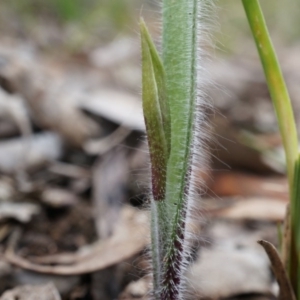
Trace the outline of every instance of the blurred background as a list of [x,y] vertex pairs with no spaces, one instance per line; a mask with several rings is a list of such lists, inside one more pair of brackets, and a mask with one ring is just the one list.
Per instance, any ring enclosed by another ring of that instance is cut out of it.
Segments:
[[[13,35],[22,38],[33,38],[45,47],[57,46],[73,46],[76,51],[97,46],[101,43],[107,43],[121,36],[135,35],[138,29],[137,22],[141,16],[152,19],[155,27],[160,20],[153,18],[159,16],[159,2],[150,0],[141,1],[135,0],[130,1],[122,0],[104,0],[100,1],[92,0],[62,0],[45,1],[39,0],[21,1],[13,0],[1,5],[1,29],[4,35]],[[246,39],[250,38],[247,24],[244,20],[243,6],[231,0],[215,2],[217,10],[215,19],[217,31],[214,35],[217,45],[222,44],[221,51],[232,52],[239,52]],[[265,0],[261,3],[270,30],[276,43],[283,46],[295,44],[299,36],[298,26],[299,22],[298,17],[299,9],[294,0],[280,1]]]
[[[93,300],[130,299],[146,299],[150,288],[149,279],[146,275],[150,265],[146,256],[149,238],[147,209],[149,188],[148,158],[141,107],[141,72],[138,24],[141,15],[145,19],[155,40],[159,43],[160,29],[159,0],[12,0],[0,2],[0,290],[1,300],[20,299],[89,299]],[[210,37],[212,44],[208,41],[204,92],[213,107],[211,118],[210,167],[196,175],[207,184],[195,210],[193,253],[187,273],[189,290],[199,299],[274,299],[278,289],[269,269],[268,259],[256,243],[257,239],[265,239],[278,246],[278,231],[284,218],[288,195],[284,157],[276,120],[262,70],[241,2],[237,0],[216,1],[207,21],[211,28]],[[300,130],[300,5],[294,0],[263,0],[262,6],[289,89],[295,111],[298,130]]]

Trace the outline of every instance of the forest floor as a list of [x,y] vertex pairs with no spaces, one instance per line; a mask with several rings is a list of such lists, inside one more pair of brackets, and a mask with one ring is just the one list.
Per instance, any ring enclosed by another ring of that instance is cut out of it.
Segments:
[[[49,46],[61,43],[64,38],[57,27],[45,25],[38,30],[34,38],[25,36],[18,31],[0,34],[0,290],[1,300],[49,300],[68,299],[105,300],[146,299],[150,289],[148,253],[149,243],[148,181],[149,177],[148,158],[140,96],[141,80],[138,36],[124,35],[96,46],[77,49]],[[288,187],[285,175],[284,155],[274,113],[260,64],[256,56],[236,54],[230,57],[214,59],[207,63],[210,75],[205,86],[207,98],[214,108],[211,117],[210,168],[196,175],[205,186],[195,209],[193,254],[186,274],[188,289],[199,299],[274,299],[279,291],[270,269],[268,258],[256,241],[262,239],[267,240],[278,246],[278,228],[283,222],[288,201]],[[300,72],[299,45],[280,49],[280,55],[295,109],[298,128],[300,127],[300,107],[299,90]]]

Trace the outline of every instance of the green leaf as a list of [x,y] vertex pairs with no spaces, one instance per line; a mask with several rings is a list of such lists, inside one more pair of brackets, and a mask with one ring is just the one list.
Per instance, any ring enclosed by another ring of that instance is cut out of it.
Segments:
[[290,269],[289,267],[290,278],[292,283],[296,294],[299,298],[300,292],[300,280],[299,282],[300,274],[300,263],[299,265],[300,259],[300,220],[299,216],[300,206],[300,157],[299,155],[295,163],[294,174],[294,182],[292,192],[291,215],[291,240],[290,259],[289,263]]
[[268,31],[261,7],[258,0],[242,0],[243,5],[246,13],[262,64],[270,93],[277,117],[277,119],[286,156],[287,172],[288,174],[290,189],[293,183],[294,164],[297,158],[298,152],[298,137],[294,114],[290,98],[282,73],[274,47]]
[[154,200],[159,201],[163,200],[165,195],[166,173],[167,163],[170,151],[170,117],[168,104],[165,95],[165,77],[163,65],[145,24],[142,19],[140,24],[142,53],[142,87],[143,109],[150,153],[152,176],[152,191]]
[[145,24],[142,19],[140,24],[142,53],[142,80],[143,108],[149,147],[151,163],[152,179],[152,192],[154,201],[151,202],[152,210],[151,230],[152,250],[152,258],[154,282],[154,293],[156,297],[161,289],[161,276],[163,260],[163,253],[164,243],[167,239],[168,230],[165,230],[168,225],[166,218],[166,209],[164,199],[165,199],[167,162],[170,154],[170,116],[169,109],[166,97],[165,86],[165,75],[163,65]]

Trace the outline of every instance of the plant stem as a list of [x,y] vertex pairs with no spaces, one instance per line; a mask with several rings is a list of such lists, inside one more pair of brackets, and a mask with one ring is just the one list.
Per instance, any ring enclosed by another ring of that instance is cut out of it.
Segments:
[[165,85],[165,74],[161,59],[152,40],[145,23],[141,19],[140,28],[141,32],[142,64],[142,83],[143,107],[151,164],[152,189],[151,212],[151,236],[154,296],[157,298],[161,289],[161,279],[163,259],[163,242],[168,240],[167,231],[163,224],[168,224],[165,221],[165,205],[164,201],[165,197],[167,163],[170,151],[170,119],[169,108],[166,96]]
[[273,45],[268,32],[261,8],[258,0],[242,0],[251,29],[255,40],[262,64],[277,117],[280,131],[286,155],[286,160],[290,191],[291,191],[293,183],[294,166],[298,153],[298,140],[297,133],[292,106],[289,95],[277,58]]
[[197,62],[197,24],[198,4],[198,0],[163,0],[163,32],[162,53],[166,76],[166,93],[170,107],[171,131],[171,148],[167,171],[166,194],[165,204],[168,223],[162,224],[163,230],[168,232],[168,240],[164,241],[163,254],[165,264],[162,277],[163,283],[163,291],[161,295],[161,300],[175,300],[180,299],[180,290],[182,283],[184,252],[186,213],[187,202],[189,198],[191,167],[191,153],[192,149],[197,82],[197,74],[196,70]]
[[298,158],[295,164],[294,183],[292,192],[291,213],[291,245],[289,255],[289,266],[288,270],[289,272],[290,280],[294,289],[297,299],[299,299],[300,293],[300,256],[300,218],[299,220],[300,203],[300,157],[298,153]]
[[299,279],[300,274],[299,265],[300,233],[299,213],[300,203],[299,181],[300,179],[300,165],[298,157],[298,136],[292,106],[286,86],[266,25],[260,5],[258,0],[242,0],[248,19],[257,47],[264,70],[273,103],[276,113],[283,144],[285,150],[287,170],[289,182],[290,200],[290,215],[286,221],[290,224],[291,228],[287,240],[292,242],[284,245],[284,252],[288,254],[287,267],[287,271],[296,296],[299,296]]

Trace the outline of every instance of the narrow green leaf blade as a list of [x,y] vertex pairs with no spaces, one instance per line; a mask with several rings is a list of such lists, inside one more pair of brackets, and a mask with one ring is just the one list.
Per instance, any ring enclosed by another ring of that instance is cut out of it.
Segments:
[[166,90],[165,73],[161,58],[160,57],[152,39],[143,20],[141,20],[141,25],[143,33],[143,36],[148,45],[149,50],[152,60],[152,64],[155,78],[157,86],[158,99],[163,127],[164,132],[167,145],[167,151],[168,157],[170,152],[171,128],[170,114],[170,110],[166,95]]
[[279,128],[281,134],[282,140],[286,155],[287,170],[290,188],[292,189],[294,168],[294,164],[297,158],[298,152],[298,136],[294,114],[290,98],[286,85],[271,38],[269,34],[259,0],[242,0],[243,5],[246,13],[262,64],[272,100],[277,117]]
[[168,103],[166,102],[165,87],[165,77],[163,65],[145,24],[141,19],[140,29],[141,31],[142,57],[142,80],[143,108],[149,147],[152,173],[152,192],[154,201],[152,201],[151,206],[152,214],[151,219],[152,261],[153,265],[154,293],[155,297],[159,297],[159,292],[161,289],[161,279],[163,256],[164,241],[167,240],[167,232],[166,228],[169,224],[166,220],[165,196],[167,163],[170,152],[170,117]]
[[299,217],[300,205],[300,157],[299,154],[295,163],[294,174],[294,181],[292,191],[291,215],[291,242],[289,268],[290,278],[292,283],[296,294],[299,298],[300,290],[300,280],[299,282],[300,274],[300,232],[300,221]]

